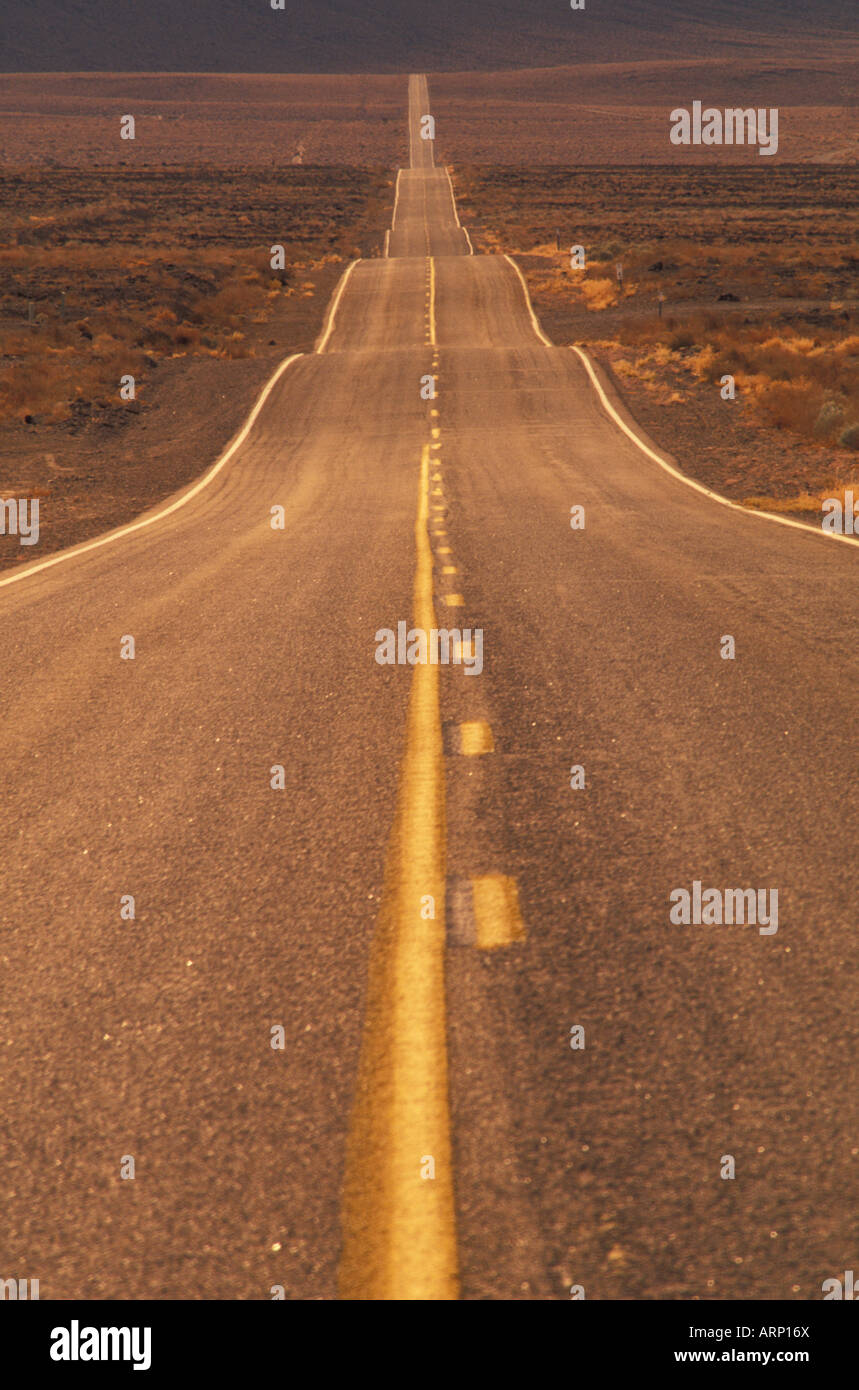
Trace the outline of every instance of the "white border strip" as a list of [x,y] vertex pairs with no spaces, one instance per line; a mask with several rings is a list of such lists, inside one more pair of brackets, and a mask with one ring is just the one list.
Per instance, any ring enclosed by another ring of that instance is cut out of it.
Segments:
[[513,268],[519,279],[523,289],[526,304],[534,330],[544,345],[551,347],[555,346],[545,335],[534,312],[526,282],[522,273],[516,262],[512,259],[510,255],[505,253],[505,258]]
[[591,361],[583,350],[574,345],[572,349],[580,358],[606,412],[625,434],[651,459],[672,476],[714,501],[746,516],[757,516],[772,522],[800,530],[808,535],[817,535],[827,539],[839,540],[852,545],[859,544],[857,538],[812,527],[806,524],[775,513],[746,507],[729,499],[705,486],[676,468],[646,444],[624,421],[610,402],[598,378]]
[[461,229],[461,224],[458,212],[450,173],[449,166],[445,166],[445,172],[447,176],[449,184],[453,209],[457,227]]
[[[246,439],[276,383],[289,366],[305,354],[296,353],[281,362],[265,385],[240,432],[211,468],[196,483],[173,502],[152,515],[127,525],[91,541],[63,551],[47,559],[22,567],[0,581],[0,588],[16,583],[40,572],[111,543],[150,526],[170,515],[185,505],[203,490],[218,474]],[[337,309],[348,280],[358,261],[352,261],[343,274],[328,313],[328,323],[316,352],[322,351],[333,329]]]
[[337,309],[349,279],[356,266],[361,262],[357,260],[351,262],[342,276],[329,309],[327,326],[315,350],[317,354],[322,353],[333,330]]
[[445,170],[449,183],[453,209],[457,227],[462,230],[466,239],[468,246],[470,255],[474,256],[474,249],[467,229],[462,226],[459,216],[451,176],[449,166],[445,165]]
[[[675,467],[649,446],[633,429],[628,426],[610,402],[586,353],[576,345],[571,348],[580,358],[606,412],[628,438],[646,455],[674,478],[717,503],[748,517],[756,517],[801,531],[806,535],[841,541],[852,546],[859,544],[859,539],[835,532],[825,531],[775,513],[745,507],[706,487]],[[535,332],[545,345],[554,346],[546,337],[533,310],[527,285],[520,269],[510,256],[505,254],[505,258],[514,268],[523,287],[526,303]]]
[[[421,94],[424,98],[421,103],[422,109],[419,109],[418,116],[419,121],[424,116],[431,113],[431,105],[427,78],[425,74],[419,74],[418,83]],[[435,135],[431,139],[425,140],[421,137],[423,147],[427,147],[430,158],[429,167],[435,169],[434,149]],[[419,168],[424,166],[418,164]]]
[[413,92],[419,80],[418,74],[411,74],[409,77],[408,88],[408,118],[409,140],[409,168],[416,168],[414,156],[414,126],[413,107],[416,103],[417,99],[413,99]]
[[0,588],[17,583],[40,572],[107,545],[150,526],[179,510],[210,484],[246,439],[276,383],[291,364],[305,355],[297,352],[281,362],[264,387],[241,430],[227,449],[207,472],[188,490],[172,503],[150,516],[129,524],[96,539],[62,551],[51,557],[22,568],[0,580]]
[[400,179],[402,172],[402,168],[400,168],[397,173],[397,177],[395,187],[395,200],[392,218],[391,231],[395,230],[400,188]]

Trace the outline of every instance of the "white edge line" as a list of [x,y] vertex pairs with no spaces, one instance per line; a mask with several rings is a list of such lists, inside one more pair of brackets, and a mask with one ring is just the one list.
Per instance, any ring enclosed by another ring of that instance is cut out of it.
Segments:
[[328,313],[328,322],[323,334],[315,350],[318,355],[322,352],[333,330],[337,309],[351,274],[360,260],[351,261],[341,278]]
[[461,224],[457,208],[456,203],[449,166],[445,166],[445,171],[448,179],[453,207],[457,227],[461,228]]
[[512,259],[510,255],[505,253],[505,258],[513,268],[519,279],[522,286],[529,315],[536,334],[547,347],[555,346],[545,335],[534,312],[526,282],[522,273],[516,262]]
[[449,184],[456,223],[458,228],[463,231],[465,237],[468,245],[470,255],[474,256],[474,249],[467,229],[462,226],[459,216],[450,171],[449,166],[445,166],[445,171],[447,175]]
[[[120,528],[94,540],[60,552],[54,556],[19,569],[0,581],[0,588],[16,583],[52,567],[116,541],[154,524],[175,512],[203,490],[217,475],[245,440],[276,383],[290,365],[305,354],[296,353],[281,362],[263,388],[244,425],[237,436],[215,463],[194,485],[168,506],[149,516]],[[328,315],[328,326],[316,351],[321,352],[333,329],[337,307],[351,273],[359,262],[352,261],[342,276]]]
[[[676,468],[650,447],[628,426],[611,404],[586,353],[576,345],[571,348],[580,358],[606,412],[628,438],[646,455],[677,480],[719,504],[748,517],[754,517],[799,530],[806,535],[824,539],[841,541],[852,546],[859,544],[859,539],[834,532],[828,532],[771,512],[748,508],[727,498],[703,485]],[[542,331],[532,306],[526,281],[518,265],[505,252],[505,257],[514,268],[522,285],[532,324],[541,341],[548,346],[554,346]]]
[[622,431],[649,457],[673,477],[719,504],[747,516],[756,516],[762,519],[799,530],[808,535],[843,541],[851,545],[859,544],[857,538],[815,528],[801,522],[770,512],[746,507],[727,498],[703,485],[676,468],[646,444],[623,420],[609,400],[586,353],[574,344],[572,349],[582,361],[605,410]]
[[395,200],[392,218],[391,230],[396,229],[396,221],[399,197],[399,192],[400,180],[402,169],[400,168],[397,173],[397,177],[395,187]]
[[[430,114],[431,110],[431,104],[427,76],[421,73],[420,79],[423,84],[423,89],[425,93],[425,102],[424,109],[421,115]],[[435,165],[434,148],[435,140],[433,136],[433,139],[425,143],[429,145],[430,163],[430,167],[434,169],[438,166]]]
[[391,231],[391,229],[387,229],[385,234],[384,253],[384,257],[387,258],[389,257],[389,246]]
[[412,99],[414,87],[413,78],[417,81],[417,75],[413,74],[409,76],[408,92],[408,116],[409,138],[409,168],[415,168],[413,141],[413,118],[412,107],[413,103]]
[[180,509],[203,490],[217,475],[245,440],[276,383],[289,366],[305,354],[295,353],[281,362],[263,388],[242,429],[225,451],[199,480],[172,503],[150,516],[143,518],[81,545],[64,550],[53,556],[15,571],[7,577],[0,579],[0,588],[16,583],[52,567],[109,544],[152,525]]

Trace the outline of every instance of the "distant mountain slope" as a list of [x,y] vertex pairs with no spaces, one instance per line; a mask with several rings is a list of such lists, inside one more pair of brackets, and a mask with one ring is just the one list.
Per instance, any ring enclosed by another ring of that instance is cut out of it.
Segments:
[[657,58],[766,55],[776,59],[857,39],[859,20],[858,0],[586,0],[585,10],[572,10],[568,0],[285,0],[285,10],[272,10],[270,0],[3,0],[0,36],[0,72],[30,71],[389,72],[488,69]]

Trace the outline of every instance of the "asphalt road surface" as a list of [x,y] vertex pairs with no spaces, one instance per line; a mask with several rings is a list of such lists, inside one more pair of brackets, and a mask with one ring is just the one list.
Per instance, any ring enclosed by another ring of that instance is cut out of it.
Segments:
[[[856,705],[859,556],[852,546],[721,506],[660,468],[611,419],[576,353],[541,341],[512,262],[471,254],[446,175],[419,132],[429,101],[423,79],[410,81],[411,168],[402,172],[387,256],[349,269],[316,352],[286,366],[230,459],[158,520],[0,580],[3,829],[0,916],[0,1278],[39,1278],[42,1298],[242,1298],[386,1298],[568,1299],[574,1284],[590,1299],[820,1298],[822,1281],[856,1265],[859,1156]],[[778,927],[672,923],[671,893],[709,887],[778,890]],[[400,624],[482,631],[459,665],[379,664],[377,632]]]

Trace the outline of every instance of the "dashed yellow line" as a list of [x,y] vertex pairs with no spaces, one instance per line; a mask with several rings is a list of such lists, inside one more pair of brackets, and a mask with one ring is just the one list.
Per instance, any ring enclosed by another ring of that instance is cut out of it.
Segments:
[[443,596],[444,603],[449,607],[459,607],[464,606],[465,601],[463,595],[456,593],[448,593]]
[[[405,755],[401,766],[395,821],[388,850],[383,898],[371,951],[366,1017],[355,1103],[349,1133],[343,1203],[343,1243],[339,1277],[340,1298],[378,1300],[443,1300],[459,1296],[447,1078],[444,966],[445,932],[445,835],[444,780],[438,665],[415,665],[411,678]],[[433,602],[433,557],[428,534],[429,450],[423,448],[419,500],[415,530],[417,561],[414,588],[414,624],[428,631],[436,626]]]
[[515,879],[498,874],[491,874],[472,879],[472,899],[478,948],[491,949],[508,945],[525,938],[525,930],[519,905],[517,885]]
[[492,732],[488,722],[481,720],[463,722],[460,726],[460,741],[462,754],[468,756],[478,756],[494,751],[494,742]]
[[435,303],[436,297],[436,283],[435,262],[433,257],[429,257],[430,275],[430,343],[435,346],[437,342],[436,329]]

